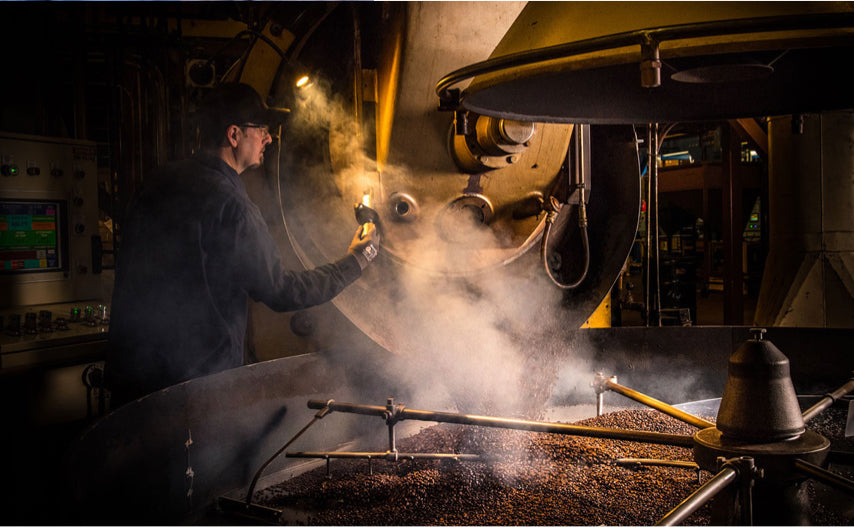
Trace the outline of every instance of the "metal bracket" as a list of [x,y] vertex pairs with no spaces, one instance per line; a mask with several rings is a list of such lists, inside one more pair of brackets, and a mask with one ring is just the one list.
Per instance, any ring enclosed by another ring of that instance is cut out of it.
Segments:
[[604,393],[609,390],[608,385],[609,382],[617,383],[617,376],[606,377],[602,372],[597,372],[593,381],[590,382],[590,386],[593,387],[597,397],[596,408],[596,416],[602,416],[604,405]]
[[460,107],[461,101],[461,90],[457,88],[449,89],[442,92],[439,98],[440,100],[438,110],[443,111],[455,111]]
[[753,514],[752,491],[756,480],[764,477],[764,469],[756,467],[754,458],[750,456],[737,457],[739,458],[727,459],[720,457],[716,459],[718,472],[727,467],[736,471],[738,480],[739,490],[740,519],[738,524],[749,526],[753,526]]
[[644,34],[641,45],[641,60],[640,64],[641,80],[641,86],[645,88],[654,88],[661,86],[661,77],[660,73],[662,64],[659,52],[659,43],[651,34]]

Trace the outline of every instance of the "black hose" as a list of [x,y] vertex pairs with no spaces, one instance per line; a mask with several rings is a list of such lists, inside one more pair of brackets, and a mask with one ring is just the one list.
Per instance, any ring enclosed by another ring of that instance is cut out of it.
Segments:
[[553,199],[553,210],[547,217],[543,234],[541,248],[541,257],[547,275],[554,284],[558,287],[565,290],[569,290],[577,288],[586,278],[589,272],[590,258],[590,253],[586,214],[586,207],[584,201],[584,190],[581,186],[580,198],[579,227],[581,231],[583,251],[584,251],[583,270],[579,277],[575,282],[569,283],[562,283],[555,277],[549,265],[547,256],[549,240],[551,229],[561,210],[561,206],[555,206],[556,200]]

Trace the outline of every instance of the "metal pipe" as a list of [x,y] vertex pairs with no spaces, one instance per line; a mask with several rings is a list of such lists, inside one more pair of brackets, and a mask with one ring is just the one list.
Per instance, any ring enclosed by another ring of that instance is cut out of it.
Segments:
[[845,451],[835,450],[831,449],[828,454],[826,462],[830,464],[835,464],[850,465],[854,466],[854,451]]
[[615,464],[622,466],[652,466],[675,467],[698,470],[700,466],[694,462],[688,461],[641,458],[620,458],[615,460]]
[[286,452],[284,457],[291,458],[356,459],[382,459],[392,461],[402,460],[431,459],[446,459],[464,461],[481,461],[481,455],[471,454],[439,453],[399,453],[389,451],[385,452]]
[[396,442],[396,438],[394,426],[395,421],[387,418],[394,416],[397,408],[394,403],[393,398],[388,398],[387,400],[385,416],[386,416],[387,422],[389,445],[388,450],[392,453],[397,453]]
[[655,326],[662,327],[661,308],[660,262],[659,211],[658,166],[657,162],[659,147],[659,125],[655,123],[649,125],[649,145],[648,170],[649,200],[647,204],[647,225],[648,239],[651,246],[647,248],[647,257],[650,262],[650,268],[651,280],[648,276],[647,281],[651,289],[650,293],[651,303],[647,305],[648,318],[650,311],[655,315]]
[[607,389],[606,382],[610,380],[616,382],[618,377],[614,376],[606,377],[603,373],[598,371],[592,382],[590,384],[594,389],[596,393],[596,415],[597,417],[602,415],[604,411],[604,394]]
[[673,526],[679,524],[728,486],[737,480],[738,476],[738,472],[731,467],[725,467],[705,484],[696,490],[657,522],[656,526]]
[[853,391],[854,391],[854,376],[848,382],[834,392],[826,394],[821,400],[805,411],[804,411],[802,415],[805,422],[813,418],[830,406],[841,397]]
[[795,468],[804,475],[837,489],[845,492],[854,496],[854,481],[835,474],[820,467],[804,460],[796,458],[794,462]]
[[694,415],[690,414],[668,404],[621,385],[613,381],[608,380],[604,383],[608,389],[655,409],[691,425],[704,429],[715,426],[715,424]]
[[393,422],[408,419],[424,421],[440,422],[542,432],[633,441],[687,447],[693,447],[694,443],[692,436],[642,431],[581,426],[559,423],[533,421],[496,417],[406,409],[399,404],[393,416],[389,416],[386,407],[318,400],[309,400],[308,407],[312,409],[320,409],[329,405],[329,410],[382,417]]
[[652,204],[652,168],[655,163],[655,154],[656,148],[653,144],[652,129],[652,125],[647,126],[646,145],[647,150],[646,173],[646,253],[644,261],[643,316],[643,320],[644,326],[649,326],[653,303],[652,286],[652,250],[653,246],[652,233],[652,215],[650,208]]

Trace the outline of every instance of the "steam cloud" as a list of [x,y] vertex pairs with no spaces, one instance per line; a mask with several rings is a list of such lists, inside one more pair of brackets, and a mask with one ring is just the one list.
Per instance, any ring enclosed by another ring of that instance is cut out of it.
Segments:
[[[373,326],[382,330],[396,359],[385,363],[391,370],[386,377],[404,385],[409,405],[422,409],[447,410],[477,414],[492,414],[540,419],[558,381],[565,388],[587,386],[587,400],[595,401],[589,385],[596,370],[585,358],[584,349],[568,350],[561,306],[562,292],[548,281],[539,264],[536,246],[512,265],[491,267],[488,271],[466,274],[454,273],[460,269],[469,269],[490,260],[505,235],[476,223],[462,211],[449,215],[441,204],[421,204],[425,216],[419,219],[418,237],[406,246],[406,264],[385,262],[383,268],[371,267],[359,282],[373,281],[375,287],[394,290],[374,316],[381,320]],[[289,135],[308,142],[312,137],[327,137],[317,131],[327,131],[329,140],[337,142],[330,147],[316,141],[314,148],[329,149],[331,163],[335,169],[334,185],[329,185],[328,169],[312,166],[293,169],[319,176],[303,178],[296,184],[312,186],[296,190],[308,209],[295,214],[305,219],[322,208],[336,210],[352,224],[352,202],[366,191],[382,193],[375,178],[375,162],[365,154],[348,105],[318,84],[300,95],[289,122]],[[312,226],[330,244],[329,260],[347,242],[341,237],[351,229],[335,223],[333,218],[326,226]],[[410,170],[404,166],[385,166],[383,172]],[[559,373],[558,362],[579,367]],[[440,227],[435,217],[436,211],[444,211]],[[302,162],[297,152],[290,163]]]

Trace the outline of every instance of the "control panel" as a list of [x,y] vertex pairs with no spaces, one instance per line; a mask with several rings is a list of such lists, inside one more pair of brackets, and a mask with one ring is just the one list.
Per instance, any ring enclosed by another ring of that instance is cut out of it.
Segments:
[[98,218],[98,194],[96,146],[93,142],[0,132],[0,309],[99,298],[101,294]]
[[109,306],[93,302],[65,303],[25,307],[0,311],[0,374],[26,367],[61,365],[101,358],[107,340],[109,328]]

